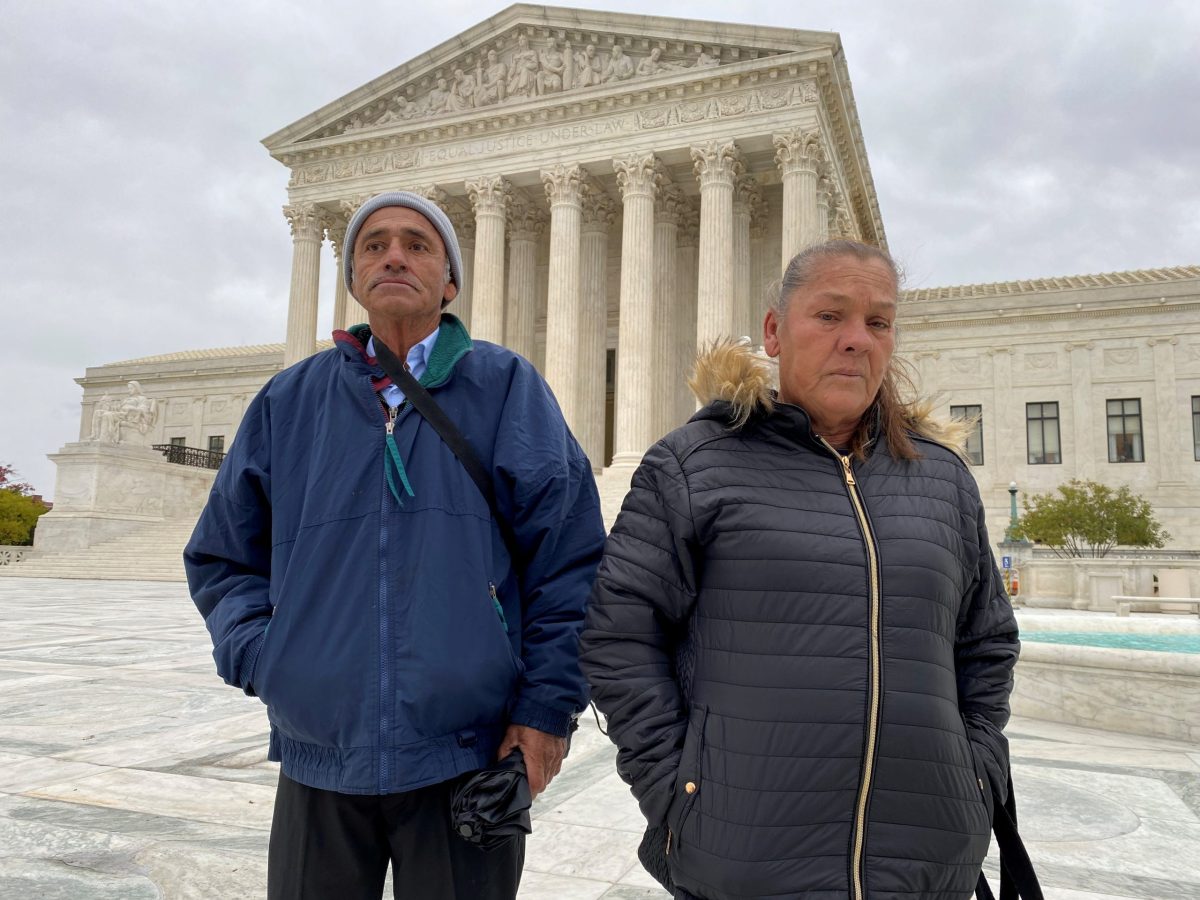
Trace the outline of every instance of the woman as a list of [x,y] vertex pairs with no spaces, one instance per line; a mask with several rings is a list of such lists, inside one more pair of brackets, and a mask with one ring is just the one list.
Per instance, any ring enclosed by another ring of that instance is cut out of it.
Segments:
[[613,529],[591,598],[580,660],[619,749],[618,764],[649,822],[642,862],[684,898],[804,897],[814,900],[963,900],[972,893],[988,846],[994,798],[1006,797],[1008,700],[1019,647],[1013,612],[994,566],[975,480],[921,405],[904,402],[894,353],[899,277],[892,259],[873,246],[834,240],[800,253],[787,268],[778,300],[766,314],[764,347],[779,363],[779,393],[770,392],[768,374],[747,348],[724,344],[702,358],[692,385],[708,406],[648,451]]

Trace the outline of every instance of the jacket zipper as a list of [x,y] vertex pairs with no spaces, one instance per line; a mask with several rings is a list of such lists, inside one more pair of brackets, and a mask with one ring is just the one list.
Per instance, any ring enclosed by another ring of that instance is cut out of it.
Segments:
[[863,537],[868,559],[869,579],[869,680],[867,742],[854,817],[853,842],[850,871],[852,900],[864,900],[863,867],[867,804],[873,779],[880,712],[880,622],[881,618],[878,555],[864,507],[852,469],[850,457],[839,453],[822,438],[822,442],[840,461],[844,479]]
[[[390,679],[390,636],[387,585],[387,558],[388,536],[387,520],[389,491],[385,482],[382,489],[380,514],[379,607],[380,662],[379,677],[380,692],[379,703],[380,734],[379,739],[379,788],[381,793],[389,793],[390,770],[387,747],[387,734],[390,728],[389,699]],[[385,430],[387,437],[393,434],[399,407],[388,405],[379,392],[377,396],[385,416]]]

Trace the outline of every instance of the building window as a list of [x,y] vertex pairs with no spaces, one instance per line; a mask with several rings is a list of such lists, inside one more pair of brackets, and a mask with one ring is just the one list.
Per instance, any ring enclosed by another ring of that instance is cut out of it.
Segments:
[[1200,461],[1200,396],[1195,396],[1191,397],[1192,409],[1193,441],[1194,443],[1194,456],[1195,460]]
[[208,438],[208,451],[214,453],[223,453],[224,451],[225,440],[224,435],[213,435]]
[[984,464],[982,421],[982,405],[951,405],[950,410],[951,418],[971,423],[970,429],[967,435],[965,449],[967,458],[971,465],[980,466]]
[[1108,457],[1110,462],[1144,462],[1140,399],[1107,400]]
[[186,437],[171,437],[169,440],[170,445],[174,447],[186,447]]
[[1058,403],[1053,402],[1026,404],[1028,464],[1061,464],[1061,454]]

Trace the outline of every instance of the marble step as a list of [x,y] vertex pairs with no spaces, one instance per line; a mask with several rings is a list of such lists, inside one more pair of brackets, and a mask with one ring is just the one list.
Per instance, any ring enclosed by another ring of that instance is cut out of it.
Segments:
[[118,538],[76,551],[39,553],[16,564],[0,567],[0,576],[116,580],[183,581],[185,577],[182,561],[182,551],[193,530],[194,522],[188,519],[145,525]]
[[[80,551],[38,554],[13,565],[0,566],[0,576],[79,578],[79,579],[177,581],[186,580],[182,563],[182,551],[192,533],[194,521],[178,521],[144,526],[121,537]],[[633,468],[625,466],[607,468],[596,476],[605,528],[610,528],[628,491]]]

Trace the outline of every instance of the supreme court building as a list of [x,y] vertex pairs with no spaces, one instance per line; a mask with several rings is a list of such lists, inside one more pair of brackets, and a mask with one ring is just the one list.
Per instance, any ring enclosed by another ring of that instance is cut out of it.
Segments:
[[[162,408],[150,442],[220,450],[232,440],[245,405],[269,375],[329,345],[317,332],[318,306],[332,304],[335,329],[366,320],[341,278],[341,244],[349,218],[366,198],[383,190],[414,189],[438,203],[455,223],[464,255],[466,286],[450,308],[478,339],[504,343],[539,366],[599,474],[610,518],[644,450],[695,410],[684,380],[698,346],[721,336],[749,336],[758,344],[768,288],[795,251],[830,236],[847,236],[886,247],[886,238],[840,39],[834,34],[516,4],[264,139],[268,152],[291,172],[281,226],[292,230],[293,258],[285,342],[248,347],[185,351],[89,369],[85,377],[81,440],[100,396],[135,378]],[[1043,492],[1075,476],[1131,486],[1152,501],[1177,547],[1200,547],[1200,266],[908,291],[901,304],[902,354],[918,369],[924,394],[936,394],[943,414],[980,417],[969,450],[997,541],[1007,521],[1009,483]],[[339,268],[334,296],[319,296],[321,257]]]

